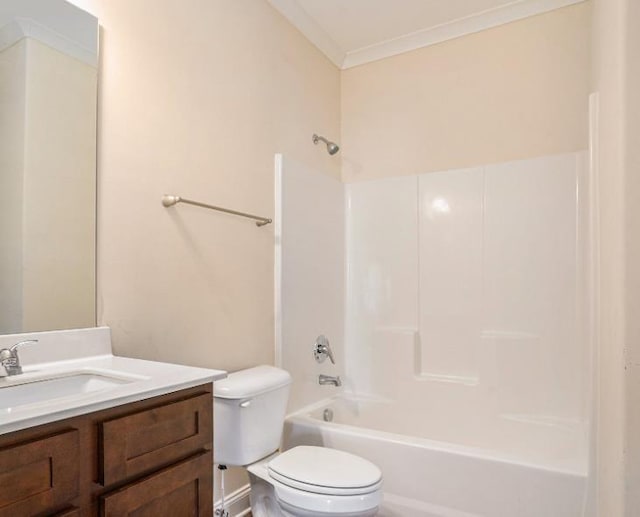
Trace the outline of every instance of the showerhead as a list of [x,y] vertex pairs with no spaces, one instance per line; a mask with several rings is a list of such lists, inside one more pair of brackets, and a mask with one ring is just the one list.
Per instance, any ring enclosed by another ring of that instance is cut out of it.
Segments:
[[314,134],[313,137],[313,143],[317,145],[319,141],[321,141],[325,143],[327,147],[327,150],[330,155],[335,155],[340,149],[340,147],[335,143],[328,140],[324,137]]

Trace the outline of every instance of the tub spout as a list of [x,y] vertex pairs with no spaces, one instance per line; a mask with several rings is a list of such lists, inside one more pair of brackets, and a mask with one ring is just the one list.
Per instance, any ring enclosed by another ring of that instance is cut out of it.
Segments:
[[322,385],[332,385],[338,387],[342,385],[342,384],[341,380],[339,376],[331,376],[320,374],[318,380],[319,384]]

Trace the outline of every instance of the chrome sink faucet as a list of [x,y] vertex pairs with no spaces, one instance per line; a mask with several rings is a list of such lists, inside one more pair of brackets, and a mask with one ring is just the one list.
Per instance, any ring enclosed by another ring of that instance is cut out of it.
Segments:
[[330,376],[322,374],[320,374],[318,380],[319,384],[322,385],[332,385],[338,387],[340,387],[342,384],[340,377],[341,376]]
[[24,345],[37,343],[39,340],[25,340],[15,344],[9,348],[0,349],[0,365],[3,369],[0,369],[0,377],[3,377],[17,375],[23,373],[18,354],[18,349]]

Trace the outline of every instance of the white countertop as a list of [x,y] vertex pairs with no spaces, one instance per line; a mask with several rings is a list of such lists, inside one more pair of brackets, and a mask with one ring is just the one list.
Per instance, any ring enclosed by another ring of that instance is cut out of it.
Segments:
[[[46,401],[0,408],[0,435],[15,431],[150,398],[207,383],[226,377],[226,371],[200,368],[114,356],[110,353],[93,355],[79,354],[83,357],[71,358],[74,354],[67,348],[61,361],[35,362],[38,353],[35,346],[28,354],[33,364],[23,364],[23,374],[0,378],[0,389],[27,383],[35,387],[43,376],[44,380],[84,374],[101,376],[112,379],[121,379],[124,383],[93,391],[57,398],[53,397]],[[97,331],[103,331],[98,341],[102,340],[102,344],[83,344],[83,349],[92,353],[105,351],[105,331],[110,340],[108,329],[91,329],[95,332],[81,334],[81,341],[75,333],[75,342],[82,342],[87,336],[91,337]],[[32,333],[19,337],[27,339],[34,337],[51,345],[54,340],[57,346],[62,338],[59,332],[53,340],[43,335],[52,333]],[[0,341],[0,348],[6,345]],[[41,386],[46,390],[46,382]]]

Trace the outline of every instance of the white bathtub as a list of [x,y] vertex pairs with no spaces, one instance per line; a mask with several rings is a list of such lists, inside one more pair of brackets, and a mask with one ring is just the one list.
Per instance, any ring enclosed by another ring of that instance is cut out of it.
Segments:
[[[303,444],[328,446],[355,453],[376,463],[383,470],[385,499],[380,517],[472,517],[578,517],[583,515],[583,504],[586,481],[586,467],[579,452],[584,439],[582,429],[566,424],[523,421],[515,417],[500,419],[499,425],[483,426],[481,422],[473,421],[473,429],[452,417],[427,418],[423,415],[394,414],[394,405],[379,401],[362,401],[341,397],[337,397],[304,409],[289,416],[285,426],[284,449]],[[325,408],[333,410],[333,422],[327,422],[322,419]],[[448,442],[441,440],[446,433]]]

